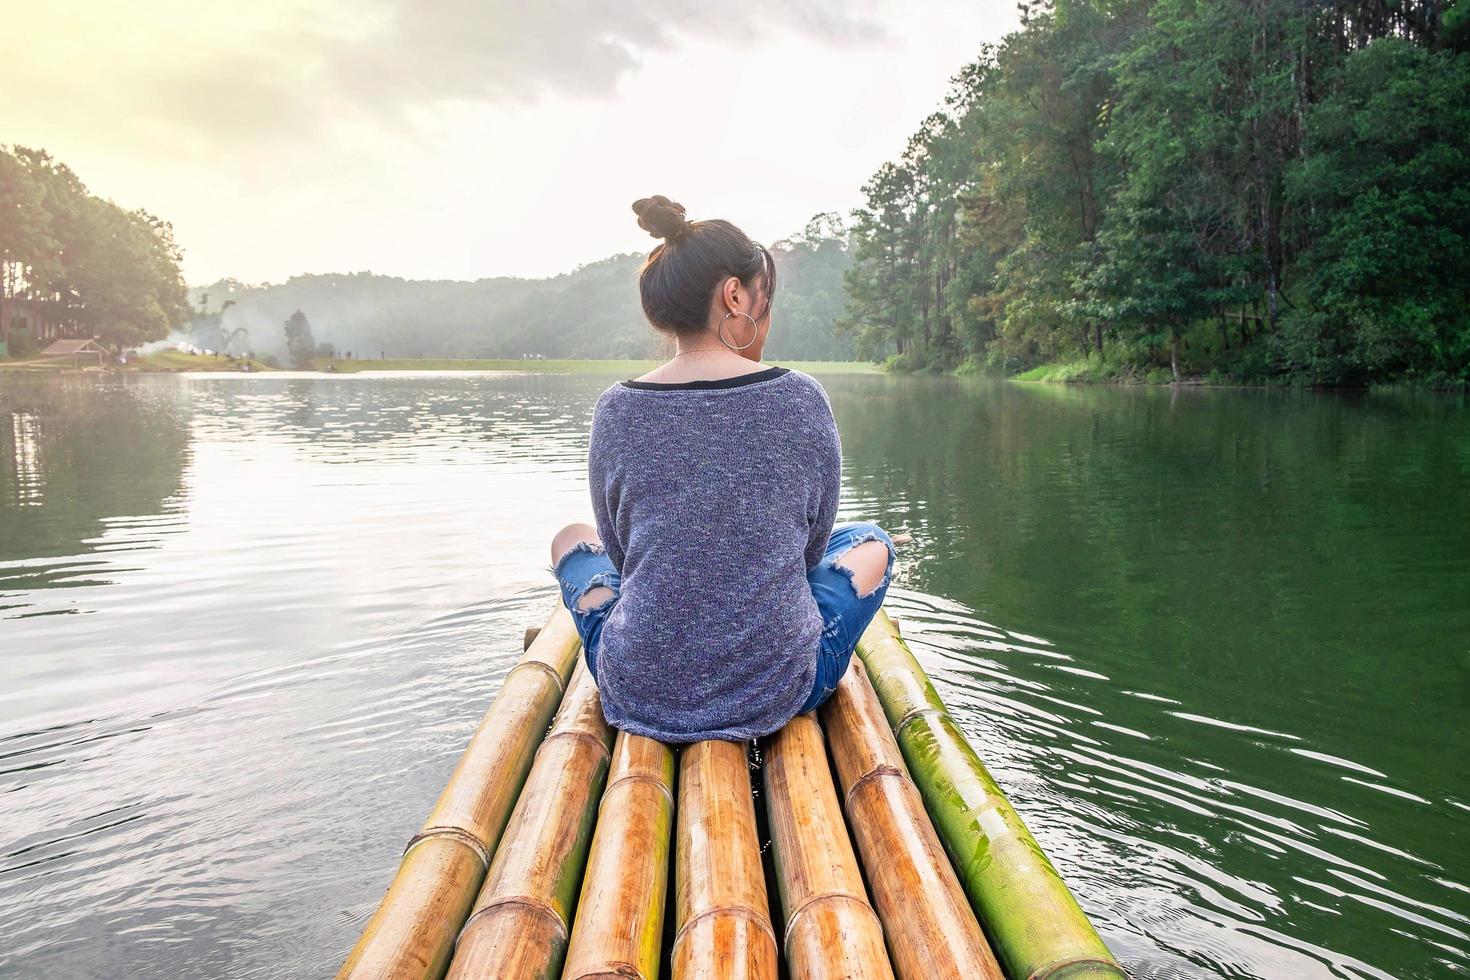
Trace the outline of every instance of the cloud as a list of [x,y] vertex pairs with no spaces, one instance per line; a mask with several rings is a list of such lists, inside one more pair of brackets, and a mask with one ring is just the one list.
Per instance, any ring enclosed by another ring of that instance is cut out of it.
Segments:
[[142,5],[60,0],[53,4],[32,4],[9,29],[27,40],[16,56],[0,59],[0,90],[30,94],[3,109],[13,123],[38,122],[46,113],[75,116],[61,121],[115,132],[119,142],[193,158],[274,152],[287,145],[313,143],[340,126],[409,127],[417,112],[458,103],[520,107],[554,94],[594,100],[614,98],[620,79],[637,69],[646,53],[675,50],[684,37],[718,40],[737,49],[782,32],[829,45],[850,46],[887,41],[876,0],[752,0],[738,7],[684,0],[631,3],[608,0],[540,0],[529,4],[500,0],[376,0],[346,4],[333,0],[244,5],[233,10],[169,0]]

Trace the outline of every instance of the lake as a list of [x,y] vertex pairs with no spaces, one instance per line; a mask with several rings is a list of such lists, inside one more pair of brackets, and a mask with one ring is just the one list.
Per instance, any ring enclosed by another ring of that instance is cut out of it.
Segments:
[[[1431,978],[1470,972],[1470,410],[1464,398],[1273,391],[1075,387],[817,372],[832,400],[844,447],[842,520],[864,518],[910,534],[886,602],[955,716],[1119,958],[1136,977]],[[554,607],[548,539],[566,521],[590,518],[585,473],[587,428],[595,395],[620,375],[488,374],[0,379],[0,974],[31,977],[298,977],[331,975],[356,938],[531,627]]]

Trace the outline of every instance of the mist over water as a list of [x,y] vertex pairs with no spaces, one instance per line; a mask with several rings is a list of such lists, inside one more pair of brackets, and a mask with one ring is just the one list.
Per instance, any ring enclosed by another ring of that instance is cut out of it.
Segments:
[[[1470,413],[1462,399],[1250,391],[1065,388],[926,378],[818,374],[831,396],[844,444],[843,519],[868,518],[915,536],[901,556],[887,606],[975,746],[1125,966],[1137,977],[1433,978],[1470,973],[1470,527]],[[329,976],[357,936],[521,645],[557,602],[546,568],[549,535],[568,520],[588,518],[584,460],[592,400],[615,376],[481,374],[461,376],[6,378],[0,406],[0,976]]]

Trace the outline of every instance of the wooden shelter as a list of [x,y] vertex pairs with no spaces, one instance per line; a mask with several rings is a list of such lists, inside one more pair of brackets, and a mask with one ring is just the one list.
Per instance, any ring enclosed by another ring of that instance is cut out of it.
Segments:
[[880,611],[864,634],[850,670],[820,712],[801,715],[759,745],[760,765],[753,771],[749,745],[718,741],[675,747],[608,729],[569,615],[559,603],[544,626],[527,630],[525,655],[512,669],[422,830],[409,842],[397,875],[337,977],[342,978],[651,980],[667,973],[677,980],[951,980],[1123,980],[1127,977],[963,735],[887,613]]
[[95,358],[96,365],[100,367],[109,355],[108,351],[93,339],[72,338],[56,340],[41,351],[41,357],[49,359],[71,358],[74,367],[81,367],[81,360]]

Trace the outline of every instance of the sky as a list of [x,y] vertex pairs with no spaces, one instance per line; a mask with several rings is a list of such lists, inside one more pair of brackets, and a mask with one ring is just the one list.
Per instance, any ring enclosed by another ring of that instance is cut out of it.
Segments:
[[799,231],[813,214],[860,206],[862,185],[885,161],[896,159],[925,116],[941,107],[952,75],[1018,24],[1013,0],[897,3],[886,0],[748,0],[744,3],[454,0],[269,0],[244,5],[205,0],[51,0],[13,6],[6,18],[7,54],[0,62],[0,98],[0,142],[43,148],[76,171],[93,193],[172,221],[191,285],[232,277],[249,282],[280,282],[294,274],[369,271],[419,280],[554,275],[618,252],[644,252],[657,243],[636,225],[631,201],[660,192],[685,205],[690,219],[725,217],[765,244]]

